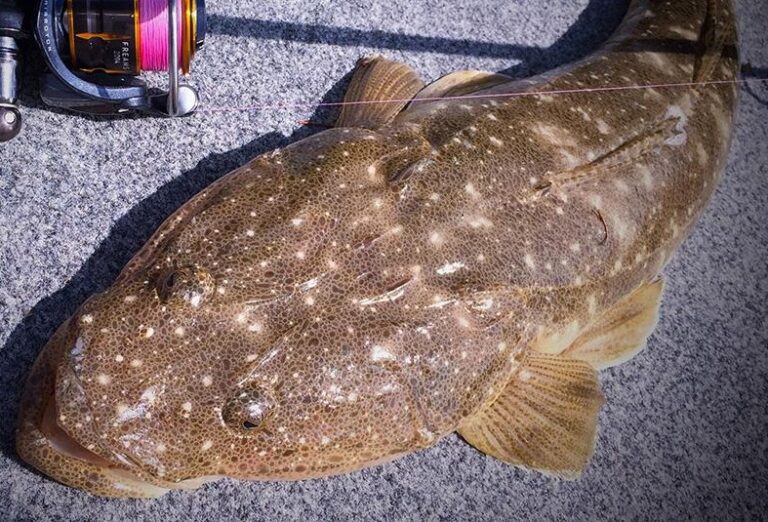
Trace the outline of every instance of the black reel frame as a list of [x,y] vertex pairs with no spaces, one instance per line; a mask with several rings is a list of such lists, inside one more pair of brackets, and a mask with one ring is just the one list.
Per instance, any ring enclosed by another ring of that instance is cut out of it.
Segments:
[[[72,71],[63,57],[67,55],[68,37],[61,23],[66,0],[41,0],[31,11],[27,0],[0,0],[0,142],[12,139],[21,130],[21,115],[16,104],[20,63],[18,41],[28,38],[33,33],[50,71],[42,76],[40,88],[41,97],[48,106],[93,115],[115,115],[138,111],[157,116],[180,117],[193,113],[199,104],[199,95],[193,87],[181,83],[180,60],[177,52],[169,52],[168,83],[167,91],[151,90],[141,78],[135,75]],[[180,43],[178,6],[181,0],[168,0],[169,49],[178,49]],[[203,43],[205,32],[204,2],[197,0],[198,46]]]

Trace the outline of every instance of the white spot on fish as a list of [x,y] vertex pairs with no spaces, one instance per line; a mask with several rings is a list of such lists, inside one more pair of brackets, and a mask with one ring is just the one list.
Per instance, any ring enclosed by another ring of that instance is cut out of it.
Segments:
[[629,188],[625,181],[621,179],[615,179],[614,182],[615,187],[621,192],[623,193],[627,193],[629,192]]
[[553,125],[542,123],[538,123],[533,126],[533,130],[543,138],[547,143],[558,146],[574,147],[578,145],[578,144],[573,138],[568,130]]
[[677,34],[687,40],[695,41],[699,39],[699,34],[692,30],[677,26],[670,26],[669,31]]
[[112,379],[109,375],[103,373],[99,374],[98,374],[96,379],[99,384],[105,386],[109,385],[112,381]]
[[596,298],[594,294],[592,294],[587,298],[588,303],[588,307],[590,315],[594,315],[596,313],[597,307],[597,303]]
[[670,61],[663,53],[646,51],[638,55],[640,59],[652,64],[659,69],[663,71],[669,70]]
[[155,388],[151,387],[145,390],[142,394],[140,398],[143,401],[152,402],[154,401],[156,397],[156,393]]
[[465,267],[464,263],[460,262],[455,262],[451,263],[447,263],[442,266],[435,271],[439,275],[445,275],[452,274]]
[[207,387],[211,386],[213,381],[211,376],[207,375],[206,375],[202,377],[202,382],[203,386]]
[[489,228],[493,227],[493,222],[482,216],[471,216],[467,218],[467,222],[471,228]]
[[433,245],[439,246],[443,244],[444,240],[443,236],[438,232],[434,231],[430,233],[429,240]]
[[611,130],[607,123],[603,120],[601,119],[597,119],[596,121],[598,130],[600,133],[605,135],[609,134]]
[[698,158],[701,164],[705,164],[708,162],[709,156],[706,149],[701,141],[696,143],[696,147]]
[[371,351],[371,359],[374,361],[391,361],[397,359],[388,349],[383,346],[379,345],[374,345]]
[[524,257],[524,262],[526,266],[530,269],[535,269],[535,263],[531,255],[527,253],[526,253]]
[[473,199],[478,199],[481,197],[481,193],[477,191],[473,184],[472,183],[468,183],[465,187],[465,192],[470,195]]
[[647,165],[639,164],[637,168],[641,175],[641,179],[644,186],[646,190],[652,190],[654,182],[652,174],[650,169]]
[[688,116],[687,115],[680,106],[675,105],[670,106],[665,116],[666,119],[676,119],[678,120],[674,127],[676,134],[667,138],[664,143],[674,146],[681,146],[687,144],[687,132],[686,128],[688,120]]
[[259,333],[261,332],[263,327],[260,323],[252,323],[252,324],[248,326],[248,331],[255,333]]

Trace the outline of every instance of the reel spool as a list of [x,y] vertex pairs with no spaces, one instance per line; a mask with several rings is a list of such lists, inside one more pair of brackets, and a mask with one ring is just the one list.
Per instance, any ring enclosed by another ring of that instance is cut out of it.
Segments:
[[[206,29],[204,0],[40,0],[35,27],[37,41],[51,70],[41,82],[41,96],[47,105],[90,114],[118,114],[133,110],[142,111],[174,117],[188,115],[196,109],[200,98],[194,88],[180,83],[180,75],[189,73],[192,59],[204,42]],[[138,75],[146,71],[168,71],[168,91],[152,92]]]

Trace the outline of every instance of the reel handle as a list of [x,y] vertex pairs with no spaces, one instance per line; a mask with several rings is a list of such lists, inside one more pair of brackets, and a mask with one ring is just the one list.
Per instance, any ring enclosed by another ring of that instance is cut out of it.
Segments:
[[18,54],[18,47],[14,38],[7,36],[0,36],[0,142],[6,142],[17,136],[21,130],[22,124],[22,116],[16,103],[19,86],[20,70],[20,62]]
[[0,142],[6,142],[18,135],[22,127],[22,116],[17,104],[17,97],[20,89],[21,65],[19,50],[19,41],[28,37],[25,27],[27,6],[23,7],[19,0],[0,0]]

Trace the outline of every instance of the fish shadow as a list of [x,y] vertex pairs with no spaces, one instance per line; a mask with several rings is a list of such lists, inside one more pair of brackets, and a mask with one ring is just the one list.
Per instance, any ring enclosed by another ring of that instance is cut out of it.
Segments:
[[762,94],[757,91],[762,85],[762,91],[768,92],[768,68],[764,67],[756,67],[750,64],[745,64],[742,71],[742,74],[745,79],[753,80],[753,83],[744,83],[744,89],[748,95],[749,95],[761,105],[768,107],[768,94]]
[[207,33],[266,40],[274,40],[348,47],[365,47],[414,52],[433,52],[442,54],[477,57],[501,58],[520,62],[499,72],[515,77],[533,75],[581,58],[607,39],[625,15],[630,0],[591,0],[573,24],[550,47],[544,48],[534,46],[474,40],[467,38],[454,38],[408,34],[379,30],[367,30],[333,26],[257,19],[215,13],[208,15]]
[[[312,124],[301,127],[288,137],[272,131],[232,151],[212,154],[200,161],[196,167],[178,176],[141,202],[116,221],[109,233],[85,263],[64,287],[37,303],[14,329],[0,351],[0,418],[0,453],[27,467],[18,457],[14,448],[16,417],[25,379],[37,355],[58,326],[71,316],[88,297],[109,287],[125,265],[167,217],[185,202],[212,182],[256,156],[273,149],[286,146],[321,130],[333,122],[338,108],[321,105],[310,118]],[[447,42],[440,38],[408,38],[395,34],[395,38],[374,31],[365,38],[356,31],[330,27],[325,42],[333,44],[444,52],[467,44],[470,48],[466,55],[497,56],[503,51],[503,56],[521,62],[504,72],[515,76],[533,74],[561,65],[586,55],[607,39],[626,11],[627,0],[617,7],[615,0],[592,0],[571,28],[547,49],[533,47],[499,44],[504,47],[492,48],[487,44],[468,41]],[[221,15],[212,15],[211,31],[257,37],[292,39],[289,30],[271,24],[272,32],[263,32],[263,22],[236,18],[216,21]],[[342,100],[351,76],[351,70],[327,92],[320,103],[334,103]],[[23,97],[21,104],[41,107],[41,102],[33,96],[34,90]],[[29,81],[42,70],[34,65],[24,76]],[[315,41],[310,37],[292,38],[298,41]],[[309,36],[322,33],[315,28]]]

